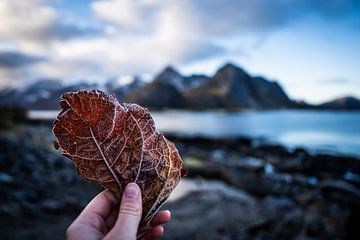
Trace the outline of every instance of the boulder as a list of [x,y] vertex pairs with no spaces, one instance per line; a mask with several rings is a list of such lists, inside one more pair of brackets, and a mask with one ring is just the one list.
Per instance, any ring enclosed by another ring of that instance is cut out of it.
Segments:
[[320,183],[320,189],[323,195],[328,198],[331,199],[344,203],[349,204],[354,204],[360,206],[360,189],[349,183],[341,180],[337,180],[331,179],[329,180],[325,180]]
[[[253,197],[242,191],[219,182],[214,181],[207,183],[202,187],[194,189],[181,198],[174,201],[168,202],[165,206],[166,209],[170,209],[174,217],[166,226],[166,231],[163,239],[233,239],[234,237],[243,235],[247,231],[265,225],[271,220],[271,211],[266,210],[261,202]],[[180,185],[178,190],[181,191]]]

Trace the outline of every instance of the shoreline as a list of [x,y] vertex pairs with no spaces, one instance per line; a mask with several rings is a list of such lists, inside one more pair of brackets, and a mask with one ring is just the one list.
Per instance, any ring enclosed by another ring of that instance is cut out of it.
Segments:
[[[200,113],[198,114],[205,113],[242,113],[263,112],[261,113],[272,112],[296,111],[305,112],[314,112],[321,111],[319,112],[340,113],[356,113],[360,112],[360,109],[313,109],[291,108],[284,108],[282,109],[239,109],[235,110],[221,109],[206,109],[202,110],[194,109],[161,109],[163,110],[150,109],[151,113],[176,113],[180,112]],[[29,109],[25,111],[24,109],[27,120],[32,121],[43,121],[48,122],[55,120],[56,117],[60,110],[56,109],[49,109],[41,110],[33,109]]]
[[301,149],[305,151],[311,155],[327,155],[335,157],[341,157],[357,159],[360,161],[360,154],[350,154],[335,150],[329,151],[328,149],[310,148],[306,146],[296,145],[289,145],[263,137],[255,137],[246,135],[236,136],[213,136],[198,134],[184,134],[173,132],[163,132],[164,135],[172,139],[182,139],[186,141],[193,139],[203,140],[207,139],[211,141],[230,141],[228,142],[237,141],[241,141],[250,142],[254,145],[264,145],[271,146],[277,148],[282,148],[289,152],[293,152],[297,150],[297,149]]
[[[304,111],[292,111],[288,110],[280,111],[265,111],[233,113],[219,112],[203,112],[175,111],[174,110],[163,112],[152,112],[157,128],[161,132],[171,135],[184,135],[189,137],[224,138],[240,137],[247,138],[266,144],[281,145],[289,149],[303,148],[312,154],[326,154],[338,156],[351,156],[360,158],[360,130],[356,123],[360,120],[360,114],[345,113]],[[29,111],[27,116],[31,118],[30,122],[40,124],[45,123],[50,125],[59,111],[52,111],[48,112],[40,111],[33,112]]]
[[[321,239],[343,239],[349,236],[358,236],[357,228],[351,224],[360,221],[360,162],[358,158],[318,154],[314,155],[301,148],[291,150],[279,145],[262,144],[253,139],[241,137],[233,138],[209,138],[172,135],[168,133],[166,137],[175,143],[184,161],[184,167],[188,173],[187,180],[181,186],[186,193],[163,205],[173,213],[173,220],[166,225],[167,230],[164,239],[218,239],[222,236],[246,236],[242,239],[258,239],[262,236],[266,236],[270,239],[293,239],[297,237],[307,237]],[[49,239],[56,235],[61,240],[67,226],[97,192],[102,190],[94,184],[85,182],[77,175],[72,162],[58,153],[52,146],[53,135],[49,124],[18,124],[1,130],[0,143],[4,150],[0,152],[1,161],[0,186],[4,193],[0,201],[0,239]],[[44,227],[41,232],[37,226],[28,227],[33,221]],[[61,225],[57,224],[56,218],[61,216]],[[9,219],[18,223],[12,225]],[[186,234],[182,229],[190,229]],[[219,221],[213,221],[215,215]]]

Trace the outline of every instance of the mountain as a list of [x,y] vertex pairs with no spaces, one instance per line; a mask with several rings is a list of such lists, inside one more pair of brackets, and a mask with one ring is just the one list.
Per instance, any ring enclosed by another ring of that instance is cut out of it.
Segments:
[[121,101],[131,92],[145,85],[146,83],[138,77],[136,77],[128,76],[125,83],[116,81],[109,81],[109,82],[105,84],[106,91],[110,92],[115,94],[117,98]]
[[52,108],[54,109],[56,102],[51,100],[52,97],[54,97],[56,91],[63,88],[63,86],[59,80],[53,79],[41,79],[36,82],[32,84],[25,88],[13,89],[5,89],[0,92],[0,104],[8,106],[18,106],[30,109],[30,108],[34,107],[36,109],[47,109]]
[[163,71],[156,75],[152,81],[147,83],[137,77],[129,76],[113,79],[101,84],[93,83],[89,83],[85,80],[71,85],[65,85],[60,80],[52,79],[42,79],[22,89],[6,89],[0,90],[0,105],[5,106],[18,106],[28,109],[58,109],[58,104],[60,96],[65,92],[77,91],[81,89],[100,89],[116,95],[121,102],[133,102],[152,109],[269,109],[291,108],[302,109],[360,109],[360,100],[353,97],[347,97],[341,98],[319,105],[312,105],[305,102],[291,100],[282,88],[278,83],[259,76],[252,76],[243,69],[233,64],[229,63],[221,67],[214,76],[210,77],[201,74],[188,76],[183,76],[171,66],[166,67]]
[[166,68],[154,78],[152,82],[129,93],[125,100],[130,102],[134,102],[150,108],[177,108],[200,109],[225,108],[225,109],[238,108],[254,108],[258,109],[279,108],[284,108],[292,106],[292,102],[287,96],[278,83],[269,81],[261,77],[252,77],[242,69],[232,64],[226,64],[211,78],[204,75],[183,76],[171,66]]
[[58,109],[58,104],[60,97],[64,92],[68,92],[75,91],[82,89],[96,89],[101,87],[96,84],[90,84],[85,82],[81,82],[77,84],[67,86],[62,84],[60,80],[52,79],[41,79],[36,82],[32,84],[25,88],[17,89],[12,89],[2,90],[0,93],[0,105],[11,106],[17,106],[22,107],[26,109],[36,109],[40,110],[45,109]]
[[130,91],[144,85],[143,81],[134,77],[133,81],[123,84],[115,84],[114,82],[110,81],[105,84],[89,83],[85,81],[70,85],[63,85],[60,80],[50,79],[41,79],[25,88],[19,89],[5,89],[0,92],[0,105],[7,106],[18,106],[26,109],[39,110],[46,110],[57,109],[59,108],[58,103],[60,98],[63,93],[77,91],[83,89],[89,90],[98,89],[113,93],[121,100]]
[[185,108],[185,100],[182,95],[175,86],[170,83],[161,81],[155,81],[155,80],[150,83],[142,87],[138,88],[131,92],[124,98],[124,102],[131,102],[153,109],[167,109],[165,108],[174,109]]
[[126,102],[133,102],[149,108],[156,109],[172,109],[187,108],[186,103],[187,101],[184,97],[184,92],[195,88],[202,85],[210,79],[206,75],[201,75],[183,76],[171,66],[168,66],[153,79],[153,81],[128,93],[123,100]]
[[346,96],[348,97],[342,97],[319,105],[320,108],[331,109],[346,109],[350,110],[355,109],[360,109],[360,99],[350,96]]
[[208,81],[210,78],[205,75],[199,75],[183,76],[171,66],[168,66],[159,74],[154,78],[154,81],[157,82],[168,83],[174,86],[178,91],[182,92],[199,87]]
[[254,108],[258,109],[267,108],[286,108],[292,106],[292,102],[282,89],[278,83],[269,81],[262,77],[252,77],[242,69],[232,64],[226,64],[205,84],[197,88],[190,90],[185,93],[190,108]]

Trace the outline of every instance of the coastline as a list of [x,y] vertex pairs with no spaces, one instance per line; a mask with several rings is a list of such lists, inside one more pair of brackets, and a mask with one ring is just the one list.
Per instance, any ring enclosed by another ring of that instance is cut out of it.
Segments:
[[[289,150],[299,148],[303,148],[308,152],[312,154],[321,154],[340,155],[358,157],[360,156],[360,129],[357,124],[360,120],[360,112],[319,111],[307,110],[268,110],[233,112],[206,111],[204,112],[173,110],[166,111],[152,112],[158,130],[173,135],[177,135],[194,137],[199,136],[210,138],[228,138],[241,137],[253,139],[265,144],[279,145],[287,147]],[[57,110],[42,111],[30,111],[26,112],[26,121],[39,124],[44,123],[51,124],[58,114]]]
[[[250,138],[217,138],[182,136],[166,134],[167,138],[176,144],[184,160],[184,166],[188,173],[187,180],[191,184],[180,185],[179,190],[190,190],[178,198],[165,204],[164,208],[169,208],[173,213],[173,220],[166,227],[167,231],[163,239],[217,239],[221,236],[247,236],[243,239],[254,239],[264,235],[272,237],[270,239],[303,237],[328,238],[343,238],[357,234],[357,229],[350,224],[360,221],[360,162],[358,158],[320,154],[314,155],[301,148],[290,150],[280,145],[269,145]],[[0,186],[5,194],[1,199],[0,238],[5,239],[23,239],[30,236],[34,239],[48,238],[56,232],[61,240],[66,227],[86,204],[100,189],[93,184],[85,182],[78,177],[71,161],[63,157],[53,149],[51,128],[49,124],[19,124],[11,128],[1,129],[0,144],[5,149],[1,153],[1,163]],[[50,230],[42,231],[40,235],[37,226],[29,227],[29,222],[35,222]],[[295,222],[295,228],[288,231],[281,231]],[[208,206],[210,211],[199,213],[204,206]],[[55,225],[57,216],[62,218],[61,224]],[[189,228],[190,235],[181,231],[184,227]],[[213,222],[214,213],[221,220]],[[16,225],[11,224],[9,218],[18,221]],[[230,211],[230,216],[222,215]],[[234,222],[240,223],[235,227]]]

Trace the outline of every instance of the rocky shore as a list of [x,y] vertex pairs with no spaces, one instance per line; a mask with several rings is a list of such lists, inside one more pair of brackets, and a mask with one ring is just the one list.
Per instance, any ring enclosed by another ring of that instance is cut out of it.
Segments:
[[[188,195],[185,201],[172,202],[167,206],[174,211],[174,215],[183,216],[185,221],[175,219],[168,227],[168,239],[359,239],[360,235],[356,226],[360,221],[360,161],[356,158],[323,154],[313,155],[300,148],[290,151],[282,146],[260,144],[255,140],[244,138],[211,139],[198,137],[190,137],[168,136],[178,147],[184,158],[189,178],[216,179],[226,183],[231,188],[247,195],[240,200],[224,192],[213,191],[209,189]],[[199,218],[193,218],[190,213],[184,216],[185,209],[192,209]],[[188,234],[180,230],[181,222],[187,222]],[[192,202],[190,208],[188,201]]]
[[[360,239],[357,226],[360,221],[360,159],[349,157],[320,154],[312,154],[301,148],[290,150],[278,145],[266,145],[252,139],[240,138],[213,139],[197,137],[184,137],[167,134],[168,138],[175,142],[183,158],[188,175],[185,181],[178,186],[173,198],[163,207],[172,210],[173,220],[167,224],[164,239]],[[71,161],[59,155],[52,147],[53,138],[50,125],[28,125],[24,124],[0,129],[0,188],[2,193],[0,197],[0,239],[64,239],[65,229],[87,203],[100,189],[94,185],[83,181],[78,177]]]

